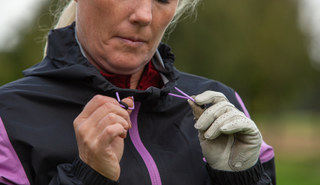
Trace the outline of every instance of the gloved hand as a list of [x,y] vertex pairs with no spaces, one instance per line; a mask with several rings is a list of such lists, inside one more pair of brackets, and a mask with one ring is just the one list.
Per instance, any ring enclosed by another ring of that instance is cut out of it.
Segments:
[[[207,91],[199,95],[193,97],[196,103],[188,99],[188,101],[194,112],[195,119],[197,120],[195,127],[199,132],[199,139],[203,154],[209,165],[215,169],[229,171],[240,171],[245,170],[255,165],[258,159],[262,140],[260,132],[254,122],[248,118],[232,104],[227,99],[222,93],[211,91]],[[212,106],[205,110],[199,106],[210,103],[214,104]]]

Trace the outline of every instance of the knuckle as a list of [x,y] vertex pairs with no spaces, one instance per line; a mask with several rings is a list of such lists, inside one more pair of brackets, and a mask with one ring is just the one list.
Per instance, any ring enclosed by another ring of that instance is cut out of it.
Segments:
[[115,130],[114,127],[106,127],[104,130],[104,131],[107,135],[112,136],[115,134]]
[[108,102],[113,102],[113,103],[117,102],[115,99],[107,96],[100,95],[96,95],[91,99],[94,101],[99,102],[103,102],[107,103]]
[[235,106],[231,103],[228,101],[222,101],[219,103],[221,103],[226,106],[232,107],[232,108],[237,110],[237,108],[235,108]]
[[110,102],[107,102],[103,104],[104,108],[105,108],[109,111],[111,112],[114,111],[116,105],[114,103]]
[[94,101],[99,101],[97,102],[102,101],[106,98],[104,96],[100,95],[96,95],[91,99]]
[[81,130],[81,128],[84,126],[82,126],[85,120],[81,119],[83,118],[78,117],[74,120],[73,125],[74,128],[76,130],[74,131]]
[[111,112],[111,114],[110,112],[107,116],[106,114],[106,119],[111,122],[116,122],[117,120],[117,115],[116,114]]
[[81,138],[84,138],[86,134],[85,134],[87,129],[80,125],[80,126],[75,127],[75,131],[77,135]]
[[73,123],[74,128],[78,127],[80,123],[81,122],[79,117],[76,117]]
[[128,112],[126,112],[123,116],[124,119],[126,120],[130,120],[130,116]]

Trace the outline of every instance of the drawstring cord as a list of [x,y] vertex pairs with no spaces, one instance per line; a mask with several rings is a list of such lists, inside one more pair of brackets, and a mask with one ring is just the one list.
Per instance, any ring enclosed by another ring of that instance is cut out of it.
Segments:
[[[185,96],[183,96],[171,93],[168,93],[168,95],[176,97],[185,99],[189,99],[195,103],[196,103],[194,99],[182,91],[176,87],[174,88],[179,92]],[[204,104],[200,106],[202,109],[206,109],[206,105]]]
[[174,88],[183,95],[185,96],[183,96],[171,93],[168,93],[168,95],[180,98],[185,99],[189,99],[194,102],[196,101],[191,97],[176,87]]
[[[189,99],[194,102],[196,101],[190,96],[185,93],[176,87],[175,88],[176,90],[183,95],[183,96],[171,93],[168,93],[168,95],[179,98],[185,99]],[[127,104],[120,100],[119,94],[120,93],[116,92],[117,99],[120,104],[121,107],[127,110],[127,109],[132,110],[134,109],[134,105],[133,103],[133,107],[129,107]],[[133,99],[133,96],[132,97]]]

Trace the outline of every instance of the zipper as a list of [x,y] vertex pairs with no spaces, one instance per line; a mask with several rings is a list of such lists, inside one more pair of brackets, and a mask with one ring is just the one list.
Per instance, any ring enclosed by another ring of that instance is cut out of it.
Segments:
[[142,158],[148,170],[152,185],[162,185],[160,174],[157,166],[153,158],[144,145],[141,140],[138,128],[138,114],[140,109],[141,103],[139,102],[135,102],[134,109],[130,114],[130,118],[132,123],[132,127],[129,131],[130,137],[134,146]]

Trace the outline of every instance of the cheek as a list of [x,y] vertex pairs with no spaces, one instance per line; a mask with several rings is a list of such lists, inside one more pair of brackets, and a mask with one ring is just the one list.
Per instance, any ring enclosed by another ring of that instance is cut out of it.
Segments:
[[164,30],[166,29],[173,18],[174,15],[177,7],[177,1],[172,1],[170,5],[163,5],[165,6],[161,7],[161,11],[156,11],[159,13],[157,13],[158,15],[156,16],[157,20],[156,20],[159,26],[159,29]]
[[154,30],[158,31],[157,32],[157,35],[161,35],[162,36],[165,32],[172,19],[174,15],[175,9],[170,11],[161,12],[161,15],[159,12],[159,15],[155,16],[153,21],[154,21],[155,25],[154,23],[155,27]]
[[116,8],[112,2],[114,1],[104,0],[83,0],[78,2],[77,5],[77,17],[78,17],[86,21],[88,24],[96,22],[100,22],[100,23],[111,15],[115,15],[115,13],[114,9]]

